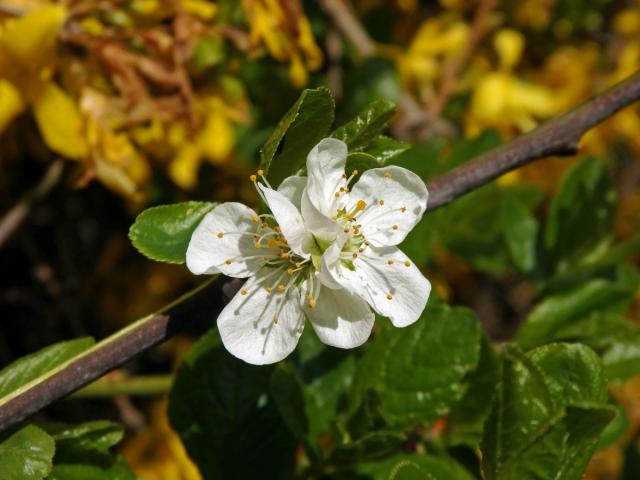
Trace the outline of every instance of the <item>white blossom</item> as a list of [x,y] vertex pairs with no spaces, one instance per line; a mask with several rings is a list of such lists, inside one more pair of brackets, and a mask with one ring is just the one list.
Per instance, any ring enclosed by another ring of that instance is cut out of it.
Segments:
[[373,310],[389,318],[396,327],[404,327],[416,321],[424,310],[430,291],[430,283],[397,246],[419,221],[426,209],[428,193],[423,181],[409,170],[394,166],[366,170],[351,188],[356,172],[345,175],[347,147],[342,141],[329,138],[321,141],[307,156],[307,177],[293,176],[284,180],[277,190],[271,187],[260,170],[250,178],[272,213],[260,215],[243,204],[230,202],[219,205],[206,215],[193,233],[186,255],[187,266],[195,274],[220,273],[249,280],[219,315],[218,326],[224,346],[234,355],[252,364],[265,364],[280,361],[293,351],[303,330],[306,315],[320,340],[326,344],[342,348],[355,348],[368,340],[374,321]]

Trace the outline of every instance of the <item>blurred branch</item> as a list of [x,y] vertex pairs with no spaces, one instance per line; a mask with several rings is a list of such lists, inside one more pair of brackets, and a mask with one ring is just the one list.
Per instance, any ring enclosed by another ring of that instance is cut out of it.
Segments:
[[353,46],[360,56],[366,58],[373,56],[376,51],[376,47],[375,43],[370,37],[359,21],[344,0],[320,0],[320,6],[331,18],[334,23],[337,27]]
[[541,158],[551,156],[570,156],[577,153],[581,137],[590,129],[623,108],[640,99],[640,70],[632,76],[566,114],[543,124],[538,128],[475,159],[433,180],[427,184],[430,194],[428,211],[436,209],[510,171]]
[[435,115],[440,115],[444,109],[449,99],[454,92],[457,82],[457,78],[487,30],[491,13],[495,8],[497,4],[497,0],[482,0],[477,9],[471,26],[469,38],[462,50],[460,54],[450,58],[443,65],[441,78],[439,88],[429,110]]
[[[241,280],[216,277],[161,310],[134,323],[99,343],[87,351],[52,370],[0,400],[0,430],[10,427],[53,402],[86,385],[145,350],[169,338],[185,329],[185,325],[203,319],[212,324],[224,306],[226,298],[233,296],[241,284]],[[552,155],[570,155],[576,153],[581,136],[591,128],[616,112],[640,98],[640,71],[628,79],[565,115],[547,123],[532,132],[522,136],[428,183],[430,194],[430,210],[440,207],[472,190],[481,186],[504,173],[537,159]]]
[[63,170],[63,160],[56,160],[51,165],[38,185],[30,191],[25,194],[22,199],[7,212],[0,220],[0,249],[18,228],[26,218],[32,206],[48,194],[57,184],[61,178]]

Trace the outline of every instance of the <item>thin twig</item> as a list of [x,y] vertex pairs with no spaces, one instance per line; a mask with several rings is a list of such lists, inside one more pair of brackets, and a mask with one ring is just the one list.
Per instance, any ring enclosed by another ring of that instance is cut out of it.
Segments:
[[354,47],[358,54],[365,58],[373,56],[376,51],[376,47],[375,43],[368,34],[344,0],[320,0],[319,2],[321,7],[331,18],[338,28]]
[[490,15],[497,5],[497,0],[482,0],[476,11],[473,21],[471,25],[469,38],[462,50],[458,55],[450,58],[443,64],[441,78],[439,88],[433,101],[430,106],[430,111],[435,115],[440,115],[444,109],[450,97],[454,92],[460,73],[487,30]]
[[[142,319],[96,345],[88,351],[56,368],[0,400],[0,430],[8,428],[55,401],[84,386],[143,351],[171,337],[177,332],[184,329],[186,323],[205,317],[212,323],[224,306],[224,297],[230,298],[239,287],[238,279],[225,279],[221,277],[209,282],[158,312]],[[430,194],[430,210],[440,207],[506,172],[537,159],[552,155],[571,155],[577,151],[579,139],[588,130],[621,109],[640,99],[640,71],[628,79],[565,115],[543,125],[534,131],[488,153],[428,183]]]
[[25,194],[22,199],[7,212],[0,220],[0,248],[5,243],[18,228],[26,218],[32,206],[48,194],[57,184],[62,177],[63,167],[63,160],[56,160],[51,165],[38,185],[30,191]]

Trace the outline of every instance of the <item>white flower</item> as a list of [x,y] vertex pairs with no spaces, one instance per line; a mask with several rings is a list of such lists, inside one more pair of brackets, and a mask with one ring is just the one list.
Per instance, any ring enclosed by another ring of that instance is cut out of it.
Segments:
[[414,173],[396,166],[372,169],[364,172],[350,190],[349,185],[357,171],[347,178],[344,171],[348,147],[341,141],[329,138],[321,141],[309,154],[307,160],[307,177],[293,176],[284,180],[277,190],[272,189],[261,172],[250,177],[273,214],[259,215],[241,203],[223,203],[206,215],[193,233],[186,255],[187,266],[195,275],[220,272],[231,277],[249,278],[240,291],[223,310],[218,319],[218,327],[225,347],[234,355],[252,364],[265,364],[280,361],[293,351],[302,332],[306,315],[319,338],[326,344],[342,348],[353,348],[365,342],[370,335],[374,320],[372,309],[386,317],[397,327],[404,327],[416,321],[424,310],[430,291],[430,283],[397,246],[421,218],[426,209],[428,193],[423,181]]

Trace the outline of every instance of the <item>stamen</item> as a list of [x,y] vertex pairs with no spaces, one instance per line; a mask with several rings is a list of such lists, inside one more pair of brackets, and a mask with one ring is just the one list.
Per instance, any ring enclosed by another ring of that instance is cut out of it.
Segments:
[[272,291],[272,288],[270,287],[265,287],[265,289],[269,295]]
[[261,244],[260,242],[256,242],[255,241],[254,246],[256,249],[260,249],[261,248]]
[[357,253],[354,252],[352,255],[352,259],[353,257],[354,259],[358,257]]
[[283,284],[279,284],[277,285],[277,289],[279,292],[283,292],[285,290],[285,286]]
[[311,308],[315,308],[316,306],[316,301],[314,300],[310,300],[308,303],[308,307]]
[[388,265],[393,265],[395,263],[394,260],[390,259],[387,261]]
[[393,298],[392,294],[390,293],[389,294],[388,293],[386,297],[388,300],[392,300]]
[[219,232],[217,235],[218,238],[223,238],[224,234],[223,232]]
[[399,229],[398,228],[398,225],[392,225],[392,229],[395,230]]
[[259,219],[258,215],[253,215],[252,217],[252,221],[256,223],[260,222],[259,221]]
[[401,207],[400,210],[403,214],[406,210],[406,207]]
[[382,200],[378,200],[380,201],[378,202],[380,206],[383,206],[385,202],[383,201],[385,200],[380,199]]
[[245,291],[244,289],[240,291],[241,295],[246,295],[248,293],[246,289]]
[[257,180],[257,178],[255,174],[250,175],[250,181],[254,182],[254,184]]
[[232,262],[232,260],[230,259],[226,259],[225,262],[226,265],[230,265]]
[[261,169],[260,168],[257,172],[258,176],[263,177],[264,175],[264,171]]
[[412,264],[408,261],[405,261],[404,264],[405,267],[410,267],[411,265]]
[[334,195],[337,199],[340,195],[340,194],[339,192],[335,192]]

